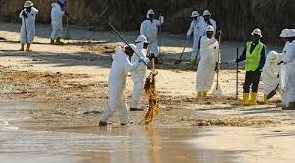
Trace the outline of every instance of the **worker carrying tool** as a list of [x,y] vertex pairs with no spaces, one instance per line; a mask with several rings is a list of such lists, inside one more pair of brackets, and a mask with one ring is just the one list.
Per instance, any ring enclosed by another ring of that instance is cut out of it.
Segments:
[[51,25],[52,29],[51,36],[50,44],[55,45],[62,45],[65,43],[61,42],[61,39],[63,31],[63,21],[62,19],[64,15],[68,16],[69,14],[63,10],[66,4],[66,1],[64,0],[58,0],[58,2],[54,3],[52,3],[51,16]]
[[129,121],[127,105],[125,100],[126,78],[127,80],[128,71],[133,71],[135,70],[145,62],[146,63],[151,62],[149,61],[155,57],[153,56],[152,56],[148,59],[139,58],[137,62],[133,64],[130,61],[130,59],[133,55],[136,48],[134,44],[128,44],[130,45],[125,47],[125,53],[123,50],[120,46],[116,47],[116,52],[113,56],[113,60],[111,68],[108,82],[109,90],[109,102],[108,107],[104,110],[99,123],[99,126],[105,126],[108,124],[107,121],[112,115],[114,112],[120,110],[121,114],[121,125],[127,125]]
[[219,44],[217,40],[213,37],[214,33],[214,29],[213,26],[209,25],[206,29],[206,36],[201,37],[200,49],[200,53],[201,57],[200,62],[198,65],[196,84],[197,94],[197,98],[206,97],[208,92],[211,88],[213,84],[215,72],[219,71],[219,63],[217,63],[221,60],[217,58],[220,56],[218,55],[219,51]]
[[27,44],[26,51],[29,52],[31,51],[30,46],[33,42],[35,35],[35,22],[38,11],[37,9],[33,7],[33,3],[30,1],[26,1],[24,5],[24,9],[20,12],[19,16],[22,20],[22,25],[20,35],[21,48],[20,51],[24,51],[25,49],[25,44]]

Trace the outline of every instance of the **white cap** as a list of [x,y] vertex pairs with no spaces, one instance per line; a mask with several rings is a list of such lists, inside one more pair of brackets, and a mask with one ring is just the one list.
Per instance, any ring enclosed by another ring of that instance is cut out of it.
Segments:
[[251,34],[251,35],[255,35],[255,34],[260,36],[261,37],[262,37],[262,33],[260,29],[259,28],[255,28],[257,29],[254,29],[252,33]]
[[198,11],[193,11],[191,15],[192,19],[194,17],[198,17],[199,15]]
[[148,43],[147,39],[144,35],[140,35],[140,37],[139,35],[135,42],[137,43],[142,42]]
[[211,15],[210,11],[208,10],[204,10],[203,15],[203,16],[210,15]]
[[288,29],[283,29],[281,32],[281,33],[279,36],[283,38],[289,37],[288,36],[290,32],[290,30]]
[[129,47],[130,46],[135,52],[136,46],[133,44],[129,44],[129,46],[125,46],[125,48]]
[[277,63],[278,61],[278,55],[276,51],[270,51],[267,55],[267,60],[271,63]]
[[33,5],[34,4],[30,1],[26,1],[24,4],[24,7],[32,7]]
[[290,29],[289,32],[288,37],[295,37],[295,29]]
[[209,31],[214,32],[214,30],[213,26],[209,25],[207,26],[205,31],[207,32],[211,32]]

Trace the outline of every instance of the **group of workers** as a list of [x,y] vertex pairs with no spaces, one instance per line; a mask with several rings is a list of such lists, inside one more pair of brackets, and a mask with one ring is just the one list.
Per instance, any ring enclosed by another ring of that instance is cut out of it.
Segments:
[[[20,37],[21,48],[20,51],[24,51],[25,50],[29,52],[31,51],[30,45],[33,43],[35,35],[35,22],[38,11],[34,6],[33,8],[33,3],[30,1],[26,1],[24,4],[24,9],[21,11],[19,16],[22,20],[21,32]],[[68,15],[68,13],[63,10],[66,4],[66,0],[58,0],[57,2],[53,3],[52,2],[51,17],[51,28],[52,28],[50,44],[60,45],[64,44],[61,41],[63,30],[63,21],[62,19],[64,15]],[[26,49],[25,48],[25,44],[26,46],[27,44]]]
[[[284,29],[280,35],[285,43],[283,53],[279,53],[272,51],[266,54],[266,46],[261,42],[262,34],[261,30],[257,28],[251,33],[252,37],[252,42],[247,42],[242,54],[236,61],[236,63],[244,61],[246,73],[243,89],[243,99],[237,102],[241,105],[256,105],[258,88],[261,76],[264,84],[264,103],[269,103],[268,97],[271,92],[277,91],[281,94],[283,103],[283,109],[295,109],[295,29]],[[134,84],[133,88],[130,111],[142,111],[141,100],[143,93],[143,88],[146,71],[146,64],[153,59],[158,63],[158,47],[157,39],[159,29],[164,22],[164,18],[160,13],[159,19],[155,19],[155,12],[151,9],[147,11],[146,19],[140,24],[140,34],[135,41],[136,45],[130,44],[123,48],[118,46],[115,50],[115,52],[109,77],[109,101],[108,106],[102,114],[99,125],[104,126],[108,124],[107,122],[111,115],[117,110],[121,110],[121,125],[129,124],[128,111],[125,99],[125,90],[127,74],[130,70],[132,80]],[[198,63],[198,70],[196,84],[197,98],[201,98],[206,97],[213,84],[215,72],[218,72],[220,68],[220,43],[217,38],[220,34],[217,30],[216,21],[211,18],[211,14],[209,10],[205,10],[201,17],[197,11],[193,11],[191,15],[192,21],[186,35],[187,42],[193,34],[193,49],[191,55],[190,65],[194,65]],[[30,45],[33,41],[35,33],[35,19],[38,12],[31,1],[25,1],[24,8],[19,15],[22,19],[21,36],[21,50],[25,51],[25,44],[27,44],[26,50],[30,52]],[[51,17],[51,24],[52,30],[50,43],[56,45],[62,44],[61,39],[63,30],[62,23],[62,17],[69,14],[63,9],[66,4],[66,0],[57,0],[57,2],[52,4]]]
[[[245,65],[246,74],[243,89],[243,99],[237,102],[238,104],[247,105],[257,105],[257,95],[259,83],[261,76],[264,86],[263,90],[264,96],[263,103],[268,104],[271,97],[272,92],[276,93],[277,92],[281,93],[283,107],[282,105],[282,110],[295,110],[295,40],[295,29],[286,29],[282,30],[280,36],[284,42],[285,46],[282,53],[278,53],[274,51],[270,51],[266,56],[266,46],[259,40],[262,38],[262,34],[261,30],[257,28],[252,33],[252,41],[246,43],[246,46],[242,54],[235,62],[238,63],[244,61]],[[251,92],[249,91],[251,86]]]

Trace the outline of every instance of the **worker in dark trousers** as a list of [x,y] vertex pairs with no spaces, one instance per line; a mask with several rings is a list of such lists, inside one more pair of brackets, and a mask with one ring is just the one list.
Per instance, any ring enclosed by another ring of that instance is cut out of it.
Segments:
[[[262,70],[264,66],[266,59],[266,49],[265,45],[259,40],[262,38],[262,34],[261,30],[257,28],[251,33],[252,37],[252,42],[247,42],[246,46],[242,54],[239,59],[236,60],[236,64],[242,61],[245,61],[245,67],[246,73],[245,82],[243,88],[243,99],[239,101],[238,100],[238,104],[243,105],[256,105],[257,103],[257,94]],[[251,98],[249,100],[250,91],[250,87],[252,86]]]

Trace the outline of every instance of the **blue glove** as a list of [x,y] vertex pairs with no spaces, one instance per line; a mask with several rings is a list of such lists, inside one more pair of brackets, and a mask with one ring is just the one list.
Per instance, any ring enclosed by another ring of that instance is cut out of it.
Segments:
[[141,63],[143,62],[143,59],[141,58],[139,58],[138,62]]
[[186,40],[189,40],[190,38],[190,36],[188,35],[186,35]]

